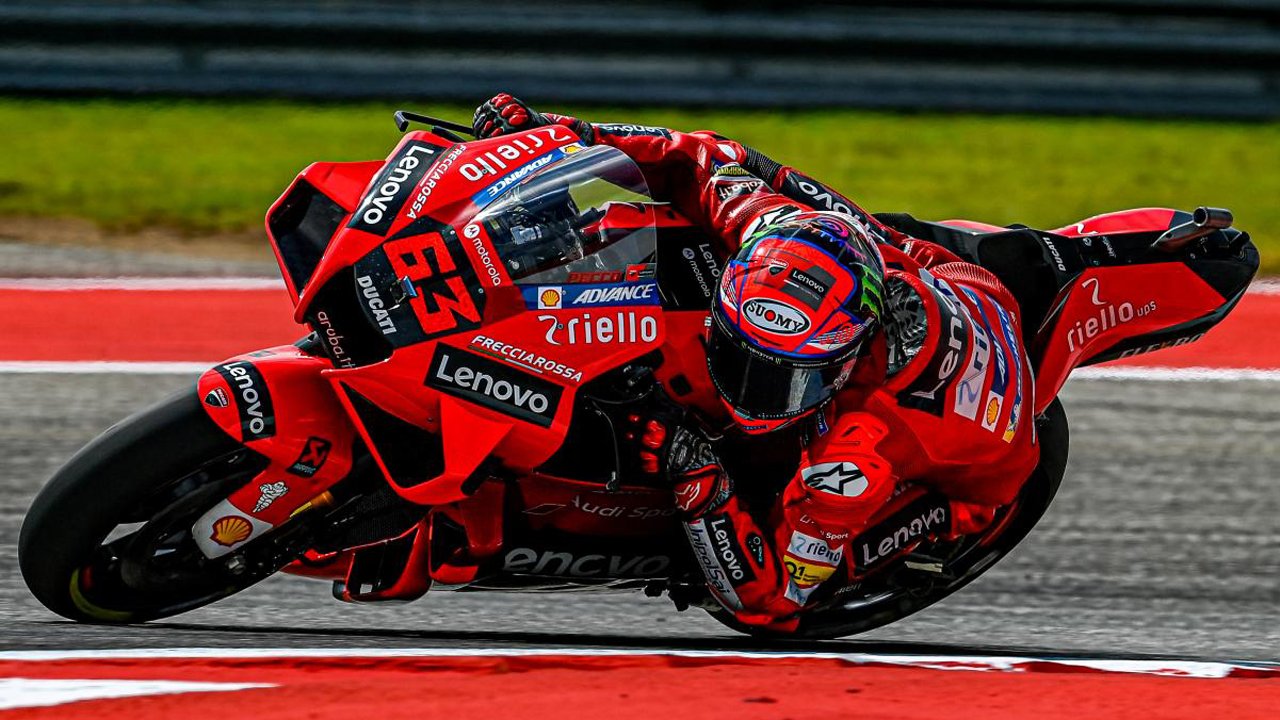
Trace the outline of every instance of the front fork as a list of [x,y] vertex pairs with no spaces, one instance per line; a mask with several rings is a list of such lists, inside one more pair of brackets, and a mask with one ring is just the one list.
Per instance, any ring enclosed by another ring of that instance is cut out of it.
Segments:
[[329,489],[351,471],[357,432],[320,372],[331,367],[327,360],[309,355],[294,346],[280,346],[236,356],[205,372],[197,382],[197,391],[210,418],[231,437],[269,461],[266,467],[253,479],[202,515],[192,527],[193,537],[204,555],[211,559],[223,557],[288,521],[291,517],[311,507],[326,505]]

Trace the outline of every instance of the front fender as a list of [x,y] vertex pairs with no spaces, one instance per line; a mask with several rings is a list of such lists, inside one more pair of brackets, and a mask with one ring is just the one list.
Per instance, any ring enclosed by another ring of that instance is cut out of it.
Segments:
[[196,390],[209,417],[233,439],[267,459],[269,465],[249,483],[207,512],[193,527],[193,534],[206,556],[222,556],[288,520],[297,509],[317,498],[350,472],[357,441],[355,429],[320,371],[333,367],[327,360],[305,354],[295,346],[281,346],[232,357],[202,374]]

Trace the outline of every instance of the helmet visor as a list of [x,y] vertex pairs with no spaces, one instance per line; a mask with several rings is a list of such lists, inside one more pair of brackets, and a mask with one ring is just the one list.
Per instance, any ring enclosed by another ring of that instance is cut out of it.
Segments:
[[834,395],[853,360],[824,368],[801,368],[778,363],[733,337],[713,321],[707,344],[708,370],[713,383],[723,398],[741,414],[763,420],[793,417],[818,407]]

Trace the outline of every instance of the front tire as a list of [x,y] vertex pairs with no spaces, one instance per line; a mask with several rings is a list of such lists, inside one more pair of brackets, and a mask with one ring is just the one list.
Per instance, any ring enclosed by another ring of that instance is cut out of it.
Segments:
[[55,474],[36,497],[23,522],[18,546],[20,570],[29,589],[44,606],[65,618],[88,623],[132,623],[170,616],[214,602],[249,586],[271,573],[231,573],[219,562],[206,560],[191,537],[190,526],[201,514],[256,475],[266,461],[229,437],[208,418],[193,387],[113,426],[82,449]]

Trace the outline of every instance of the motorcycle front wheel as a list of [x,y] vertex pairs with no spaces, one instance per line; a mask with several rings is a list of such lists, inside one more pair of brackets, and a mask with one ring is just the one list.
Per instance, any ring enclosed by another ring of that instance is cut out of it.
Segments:
[[176,615],[224,599],[273,573],[229,567],[225,560],[209,561],[199,550],[189,530],[196,519],[238,487],[250,481],[265,465],[265,459],[231,439],[209,419],[192,387],[113,426],[82,449],[55,474],[36,497],[24,520],[18,546],[20,570],[29,589],[44,606],[67,619],[90,623],[133,623]]

